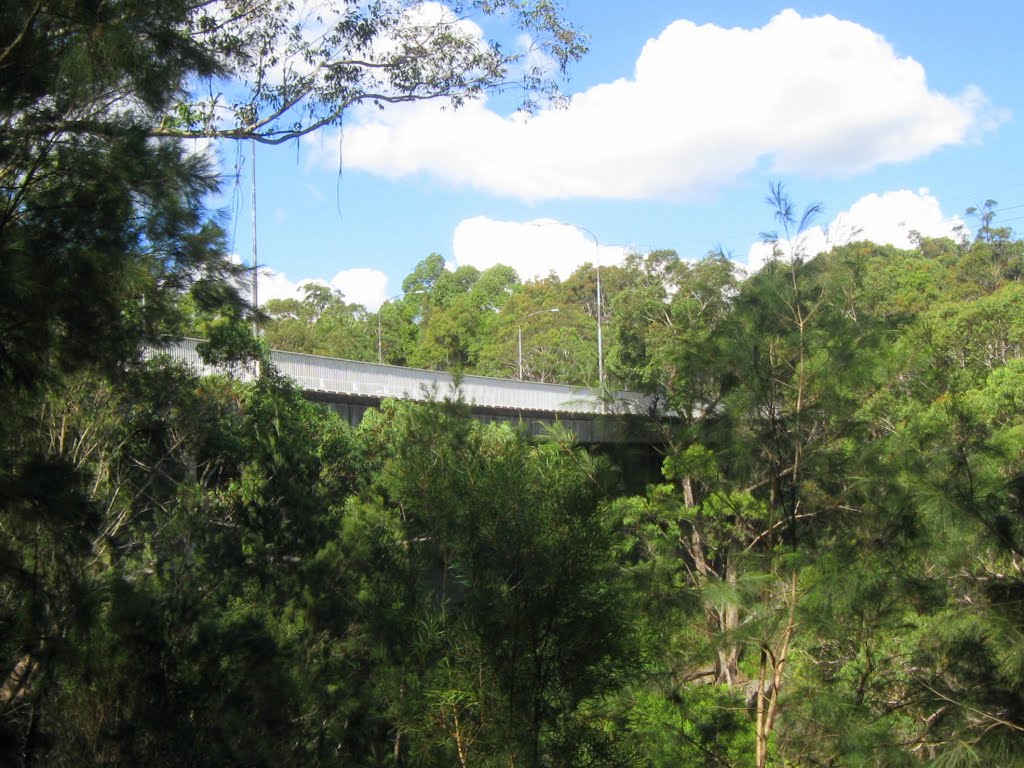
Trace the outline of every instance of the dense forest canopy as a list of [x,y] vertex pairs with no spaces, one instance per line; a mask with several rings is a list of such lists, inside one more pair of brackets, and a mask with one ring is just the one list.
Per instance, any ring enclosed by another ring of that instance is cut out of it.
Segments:
[[[299,300],[270,302],[257,339],[217,222],[202,206],[218,179],[162,133],[195,130],[199,105],[168,124],[196,79],[252,75],[284,7],[272,4],[7,3],[0,10],[0,68],[0,143],[0,573],[0,763],[21,766],[717,766],[1016,765],[1024,759],[1024,242],[1000,225],[994,201],[979,209],[979,229],[957,241],[920,238],[910,251],[858,241],[819,255],[784,248],[803,223],[781,185],[770,190],[780,250],[758,273],[745,275],[720,253],[693,259],[658,250],[601,271],[610,382],[661,395],[681,418],[664,440],[661,479],[636,494],[621,468],[555,429],[538,441],[511,427],[475,423],[457,395],[425,405],[387,400],[354,428],[302,396],[268,364],[267,345],[370,360],[387,362],[514,376],[521,329],[525,379],[596,382],[596,273],[588,265],[569,278],[523,281],[509,268],[447,270],[437,254],[423,259],[377,316],[316,284]],[[211,361],[262,361],[257,380],[197,376],[163,358],[141,359],[142,344],[178,333],[202,333]],[[337,115],[319,99],[296,128],[282,128],[288,93],[326,99],[319,79],[292,92],[268,91],[258,76],[252,103],[272,119],[242,125],[270,140]],[[479,3],[480,12],[511,10],[570,46],[575,40],[550,3]],[[357,15],[400,6],[345,3],[368,36],[385,29]],[[336,97],[365,82],[334,58],[316,76],[345,69]],[[451,98],[472,97],[474,84],[457,81]],[[222,26],[208,8],[238,12]]]

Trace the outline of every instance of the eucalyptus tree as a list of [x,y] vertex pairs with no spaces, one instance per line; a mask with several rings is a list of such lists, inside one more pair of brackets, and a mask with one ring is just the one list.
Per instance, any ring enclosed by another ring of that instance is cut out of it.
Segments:
[[569,301],[561,281],[553,275],[547,279],[528,281],[515,291],[491,319],[488,338],[482,340],[479,356],[479,373],[515,379],[519,374],[519,335],[522,331],[522,362],[523,378],[527,380],[588,386],[596,383],[597,360],[596,339],[592,330],[590,318],[574,303]]
[[[472,0],[448,6],[424,0],[385,0],[367,5],[349,0],[328,0],[312,6],[287,0],[217,0],[192,6],[179,32],[198,41],[221,61],[221,72],[204,73],[154,127],[154,134],[167,136],[249,139],[268,144],[280,144],[331,126],[340,126],[349,111],[361,105],[381,107],[407,102],[435,101],[454,107],[495,92],[517,89],[526,110],[558,94],[557,77],[586,52],[586,38],[562,16],[559,8],[546,0]],[[503,44],[480,28],[489,18],[511,32],[517,43]]]
[[269,316],[261,327],[262,337],[265,343],[272,348],[347,359],[369,361],[376,359],[376,323],[370,322],[370,315],[362,305],[348,303],[340,292],[323,285],[310,283],[303,286],[304,299],[277,299],[269,301],[260,308]]

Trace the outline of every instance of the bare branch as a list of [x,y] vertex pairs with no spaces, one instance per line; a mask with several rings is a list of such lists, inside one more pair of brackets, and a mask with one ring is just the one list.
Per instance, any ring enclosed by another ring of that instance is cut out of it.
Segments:
[[0,54],[0,67],[4,66],[4,61],[11,55],[15,48],[23,42],[28,33],[43,7],[43,1],[39,0],[26,20],[19,32],[7,47]]

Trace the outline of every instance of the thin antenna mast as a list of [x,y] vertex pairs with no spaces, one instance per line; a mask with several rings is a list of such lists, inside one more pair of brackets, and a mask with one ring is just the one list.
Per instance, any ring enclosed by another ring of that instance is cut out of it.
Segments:
[[259,335],[259,328],[257,315],[258,309],[258,261],[257,238],[256,195],[256,141],[252,138],[251,143],[251,217],[252,239],[251,245],[252,251],[252,301],[254,334]]

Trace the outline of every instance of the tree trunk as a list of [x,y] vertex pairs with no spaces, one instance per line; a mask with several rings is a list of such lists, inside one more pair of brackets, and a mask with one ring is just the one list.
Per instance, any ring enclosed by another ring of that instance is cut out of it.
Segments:
[[788,649],[796,627],[795,618],[795,610],[797,585],[795,572],[791,577],[787,598],[788,615],[785,628],[774,649],[768,640],[762,644],[756,698],[756,768],[765,768],[767,764],[769,738],[774,726],[778,711],[778,704],[788,653]]
[[[739,627],[739,608],[734,602],[716,610],[717,616],[717,630],[726,642],[718,648],[715,669],[715,683],[732,686],[736,684],[738,672],[738,664],[741,653],[740,647],[735,641],[732,636]],[[725,581],[731,585],[736,586],[738,577],[736,566],[730,558],[725,565]]]

